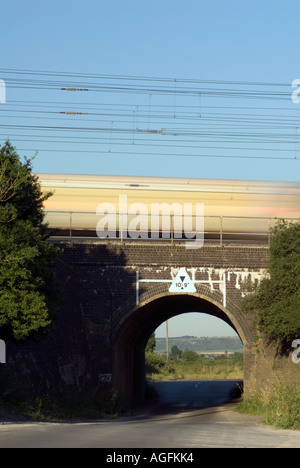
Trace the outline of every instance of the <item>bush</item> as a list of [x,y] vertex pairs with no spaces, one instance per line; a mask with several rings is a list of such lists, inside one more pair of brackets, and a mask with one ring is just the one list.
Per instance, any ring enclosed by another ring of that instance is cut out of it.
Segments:
[[147,374],[158,373],[164,367],[166,363],[165,359],[161,356],[158,355],[151,351],[146,351],[145,356],[145,369]]
[[300,275],[300,223],[289,224],[284,221],[280,221],[272,231],[272,235],[270,249],[270,258],[268,272],[269,277],[264,278],[253,294],[246,297],[242,302],[241,306],[244,312],[253,314],[256,318],[257,322],[258,330],[266,335],[274,341],[288,342],[294,339],[300,333],[300,317],[299,313],[300,303],[300,293],[299,289]]
[[188,362],[194,362],[198,360],[199,360],[199,355],[194,351],[187,349],[182,353],[182,360]]

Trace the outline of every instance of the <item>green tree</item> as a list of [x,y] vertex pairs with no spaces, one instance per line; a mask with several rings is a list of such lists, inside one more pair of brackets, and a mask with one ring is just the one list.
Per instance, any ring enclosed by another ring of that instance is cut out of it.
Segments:
[[155,331],[150,337],[147,343],[145,351],[154,353],[154,351],[156,344]]
[[165,362],[164,358],[158,355],[154,352],[156,344],[155,331],[150,337],[147,343],[145,350],[145,366],[146,374],[152,374],[159,373],[160,369],[165,366]]
[[280,340],[284,343],[299,337],[300,332],[300,316],[299,312],[300,308],[300,223],[288,223],[284,221],[280,221],[273,230],[271,239],[268,275],[260,284],[253,294],[244,299],[242,304],[242,308],[245,312],[256,314],[258,329],[274,340]]
[[198,360],[199,359],[199,355],[195,351],[188,349],[186,349],[186,350],[182,352],[182,359],[187,362],[194,362]]
[[182,354],[182,350],[179,349],[177,345],[174,345],[171,349],[171,358],[176,360],[180,358],[181,358]]
[[2,339],[11,340],[21,340],[32,336],[46,327],[51,323],[51,317],[55,306],[54,275],[51,269],[52,262],[60,253],[60,249],[56,248],[48,241],[47,232],[47,226],[44,222],[43,203],[52,193],[43,194],[37,178],[32,173],[31,160],[26,159],[22,163],[12,144],[6,142],[0,149],[0,335]]

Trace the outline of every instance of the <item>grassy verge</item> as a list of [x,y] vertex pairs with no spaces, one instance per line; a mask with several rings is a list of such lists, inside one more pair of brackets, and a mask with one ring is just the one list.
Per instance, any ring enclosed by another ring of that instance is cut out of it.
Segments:
[[272,425],[285,429],[291,429],[300,430],[300,390],[298,385],[291,388],[279,382],[270,392],[258,392],[254,395],[243,399],[243,401],[237,406],[237,411],[244,413],[251,414],[258,417],[263,424]]
[[121,405],[120,398],[115,394],[108,394],[104,399],[97,400],[66,398],[57,398],[47,395],[43,395],[39,397],[29,398],[20,398],[0,400],[0,412],[13,416],[18,415],[23,418],[36,421],[58,421],[70,419],[85,418],[97,418],[110,417],[108,418],[118,417],[121,413]]
[[163,369],[158,372],[152,373],[148,373],[146,376],[152,380],[168,380],[191,379],[234,379],[243,380],[243,370],[237,365],[233,366],[229,364],[230,365],[224,365],[224,364],[212,366],[200,366],[196,364],[190,365],[185,364],[187,363],[176,363],[175,365],[171,363],[170,365],[166,364]]
[[147,378],[151,380],[168,380],[191,379],[234,379],[243,380],[243,362],[242,355],[236,356],[235,359],[226,359],[223,357],[216,358],[213,360],[208,360],[196,355],[192,361],[181,359],[172,360],[167,363],[165,357],[149,354],[146,357],[146,364]]

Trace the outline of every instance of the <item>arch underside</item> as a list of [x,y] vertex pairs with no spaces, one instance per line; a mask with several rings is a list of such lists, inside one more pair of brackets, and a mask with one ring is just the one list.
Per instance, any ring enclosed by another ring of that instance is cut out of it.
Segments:
[[[248,325],[238,313],[238,308],[233,304],[227,304],[232,310],[224,307],[222,303],[222,296],[219,292],[219,300],[200,293],[182,294],[172,294],[166,291],[155,295],[147,294],[142,295],[140,305],[132,307],[127,313],[123,310],[123,318],[119,321],[113,336],[114,349],[113,362],[113,380],[114,386],[123,397],[126,405],[143,400],[145,377],[145,347],[151,335],[159,325],[176,315],[193,312],[205,313],[223,320],[233,328],[239,336],[244,346],[251,342],[251,335]],[[204,292],[208,293],[209,288]]]

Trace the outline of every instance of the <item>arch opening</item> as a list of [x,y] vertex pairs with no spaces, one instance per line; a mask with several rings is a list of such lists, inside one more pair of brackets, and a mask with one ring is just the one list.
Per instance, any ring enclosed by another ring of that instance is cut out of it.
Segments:
[[145,349],[150,337],[160,325],[175,316],[192,312],[198,312],[208,314],[224,321],[234,330],[239,337],[245,349],[247,341],[246,334],[243,329],[237,318],[220,304],[205,296],[198,294],[163,294],[141,304],[129,313],[120,324],[113,338],[113,386],[118,391],[122,398],[125,407],[135,406],[144,400],[145,392]]
[[[223,357],[229,358],[233,353],[243,353],[243,345],[235,330],[228,324],[221,319],[201,311],[197,311],[178,315],[161,324],[155,331],[155,341],[151,339],[148,343],[146,349],[151,350],[164,358],[166,362],[181,359],[183,352],[187,349],[194,352],[200,357],[212,358]],[[176,349],[172,351],[175,346]]]

